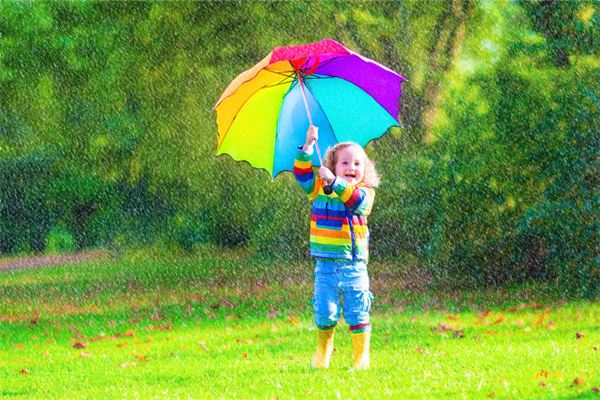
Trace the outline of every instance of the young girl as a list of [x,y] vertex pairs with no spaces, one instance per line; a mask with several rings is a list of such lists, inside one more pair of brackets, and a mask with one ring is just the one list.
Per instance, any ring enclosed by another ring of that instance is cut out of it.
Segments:
[[[340,297],[343,304],[343,315],[349,326],[354,352],[354,369],[366,369],[370,368],[369,348],[371,327],[369,314],[372,297],[367,270],[369,232],[367,226],[367,217],[371,211],[375,195],[374,188],[379,184],[379,178],[373,164],[360,146],[352,142],[339,143],[327,151],[324,163],[316,177],[312,165],[312,156],[314,144],[318,138],[318,129],[312,125],[307,132],[305,144],[299,148],[294,167],[295,177],[312,201],[312,211],[310,227],[310,253],[316,260],[314,279],[314,296],[312,300],[315,324],[317,328],[317,349],[311,363],[313,368],[328,368],[333,348],[334,331],[340,316]],[[332,191],[324,189],[327,185],[331,187]]]

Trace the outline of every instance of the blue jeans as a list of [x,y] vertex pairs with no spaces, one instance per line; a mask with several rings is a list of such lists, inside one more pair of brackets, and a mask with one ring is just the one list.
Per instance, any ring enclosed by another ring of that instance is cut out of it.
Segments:
[[366,262],[362,261],[324,259],[317,259],[314,275],[314,296],[312,300],[314,311],[314,318],[317,328],[326,330],[336,326],[340,315],[340,298],[343,304],[343,315],[350,328],[351,334],[370,330],[370,318],[369,314],[373,296],[369,289],[369,280]]

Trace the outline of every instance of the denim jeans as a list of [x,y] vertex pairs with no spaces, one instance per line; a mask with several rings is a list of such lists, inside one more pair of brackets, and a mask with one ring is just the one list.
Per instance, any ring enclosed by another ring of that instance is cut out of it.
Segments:
[[352,331],[361,331],[370,330],[370,318],[369,313],[373,296],[369,289],[369,280],[366,262],[362,261],[323,259],[317,259],[314,275],[314,296],[312,300],[315,324],[320,329],[330,329],[336,325],[340,316],[340,307],[342,302],[344,318]]

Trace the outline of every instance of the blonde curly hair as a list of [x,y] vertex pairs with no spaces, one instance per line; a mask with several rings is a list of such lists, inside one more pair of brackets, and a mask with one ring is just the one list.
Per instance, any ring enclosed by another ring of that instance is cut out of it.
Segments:
[[363,180],[365,186],[373,188],[377,187],[380,182],[380,177],[373,162],[369,158],[363,148],[357,143],[348,141],[339,143],[328,149],[326,153],[324,163],[326,167],[335,173],[335,165],[337,161],[337,154],[343,149],[350,147],[354,147],[360,151],[364,158],[365,170]]

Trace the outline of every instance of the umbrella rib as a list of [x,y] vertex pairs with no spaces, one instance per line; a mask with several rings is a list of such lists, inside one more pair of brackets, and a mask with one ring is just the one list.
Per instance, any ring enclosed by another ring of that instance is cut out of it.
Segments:
[[272,73],[284,76],[290,78],[295,76],[295,72],[284,73],[284,72],[272,70],[268,68],[266,68],[264,69]]
[[290,76],[291,77],[287,77],[278,82],[273,84],[269,84],[264,86],[256,91],[261,90],[265,88],[274,87],[289,83],[291,81],[287,80],[292,77]]
[[312,80],[327,79],[338,78],[334,76],[322,75],[318,74],[320,75],[312,74],[314,75],[304,76],[305,81],[306,80]]

